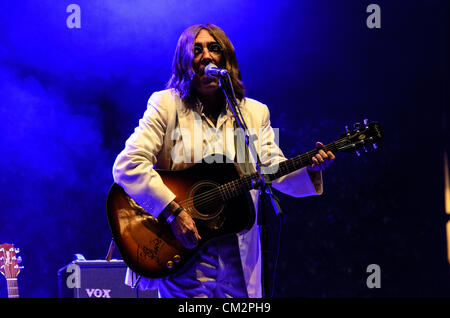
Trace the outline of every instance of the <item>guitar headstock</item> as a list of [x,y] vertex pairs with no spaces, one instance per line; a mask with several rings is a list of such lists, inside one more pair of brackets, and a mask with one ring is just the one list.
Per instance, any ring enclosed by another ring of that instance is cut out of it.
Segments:
[[377,149],[376,143],[383,138],[383,131],[381,127],[378,123],[374,122],[369,123],[367,119],[364,119],[363,124],[358,123],[354,124],[354,130],[350,131],[346,125],[346,133],[342,134],[340,138],[336,141],[337,150],[344,152],[355,152],[358,156],[360,155],[359,150],[362,149],[366,152],[368,151],[366,147],[368,145],[372,145],[373,149]]
[[18,266],[21,260],[20,257],[17,257],[17,253],[19,253],[19,249],[15,248],[13,244],[5,243],[0,245],[0,271],[7,279],[12,278],[16,278],[18,275],[22,267]]

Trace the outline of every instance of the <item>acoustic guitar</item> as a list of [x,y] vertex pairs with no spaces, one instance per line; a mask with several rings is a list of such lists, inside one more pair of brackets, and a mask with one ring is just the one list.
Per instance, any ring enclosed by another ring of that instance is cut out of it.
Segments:
[[0,272],[5,276],[7,283],[8,298],[19,298],[19,290],[18,288],[17,277],[20,271],[23,267],[19,266],[21,258],[16,255],[19,251],[19,249],[15,248],[13,244],[4,243],[0,245]]
[[[124,261],[130,269],[139,275],[150,278],[161,278],[174,273],[186,263],[201,245],[215,238],[239,232],[251,228],[255,220],[255,210],[248,191],[257,187],[258,174],[242,175],[236,164],[224,158],[220,161],[216,155],[214,159],[208,158],[186,169],[174,171],[156,169],[164,183],[176,196],[177,202],[184,207],[194,220],[199,233],[202,238],[195,249],[187,249],[175,238],[169,225],[162,216],[155,218],[135,202],[118,184],[114,183],[109,190],[106,207],[109,226],[115,243]],[[382,139],[383,133],[381,126],[376,122],[369,123],[365,121],[364,125],[359,125],[352,131],[347,131],[336,141],[324,146],[323,151],[342,152],[356,152],[362,149],[367,150],[366,146],[371,145],[376,149],[376,142]],[[263,176],[269,182],[302,168],[312,163],[311,158],[319,151],[315,149],[280,163],[276,172]]]

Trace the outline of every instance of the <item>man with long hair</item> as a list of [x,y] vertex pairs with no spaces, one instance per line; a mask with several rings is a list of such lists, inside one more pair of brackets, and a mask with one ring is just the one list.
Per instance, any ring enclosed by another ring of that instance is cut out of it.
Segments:
[[[270,118],[267,106],[246,96],[233,45],[222,29],[212,24],[192,25],[182,33],[178,41],[173,61],[172,75],[165,90],[153,93],[148,102],[147,109],[134,132],[128,139],[124,150],[118,155],[113,168],[114,179],[138,204],[155,217],[162,215],[170,225],[174,235],[186,248],[194,249],[202,239],[191,215],[177,202],[177,198],[164,183],[155,168],[177,170],[192,166],[201,157],[220,152],[235,160],[239,153],[235,138],[226,132],[237,128],[236,121],[223,93],[218,78],[205,75],[205,67],[210,63],[227,70],[241,113],[249,128],[257,134],[257,147],[263,166],[273,166],[286,159],[276,143],[276,136],[270,124]],[[158,288],[160,297],[262,297],[261,274],[261,254],[257,222],[251,228],[235,234],[222,237],[200,245],[194,256],[179,270],[162,279],[140,278],[139,289]],[[335,158],[334,154],[320,149],[322,143],[316,143],[320,151],[312,158],[313,164],[273,181],[272,187],[291,196],[300,197],[322,194],[322,172]],[[252,202],[257,205],[259,192],[251,189]],[[242,165],[243,172],[251,173],[252,166]],[[127,283],[131,284],[132,275],[127,275]]]

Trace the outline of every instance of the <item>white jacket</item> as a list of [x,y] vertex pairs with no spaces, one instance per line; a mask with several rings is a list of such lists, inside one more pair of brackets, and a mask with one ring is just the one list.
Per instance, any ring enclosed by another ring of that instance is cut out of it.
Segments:
[[[193,165],[198,156],[193,145],[199,140],[194,140],[195,123],[202,117],[195,111],[186,109],[178,94],[171,90],[165,90],[153,93],[148,102],[147,109],[134,132],[128,139],[123,150],[117,157],[113,167],[113,173],[114,181],[121,186],[138,204],[155,217],[175,198],[174,194],[167,188],[154,168],[177,170],[186,168]],[[276,144],[274,131],[270,124],[270,116],[267,106],[253,99],[247,98],[240,105],[242,114],[247,125],[258,137],[255,147],[258,151],[263,164],[268,166],[286,159]],[[261,258],[258,226],[256,222],[250,230],[237,234],[243,271],[249,297],[261,297]],[[305,167],[276,180],[271,184],[274,188],[286,194],[296,197],[303,197],[322,193],[322,174],[319,172],[309,175]],[[140,289],[156,288],[156,281],[142,278],[139,285]],[[175,146],[187,160],[181,161],[172,157],[172,153]],[[224,143],[224,152],[234,160],[234,147],[227,147]],[[252,189],[251,193],[257,212],[259,192]],[[229,110],[229,119],[223,123],[224,127],[232,128],[234,120]],[[129,270],[125,283],[131,286],[132,276]],[[183,133],[190,133],[189,138],[183,138]],[[182,133],[174,133],[175,130]]]

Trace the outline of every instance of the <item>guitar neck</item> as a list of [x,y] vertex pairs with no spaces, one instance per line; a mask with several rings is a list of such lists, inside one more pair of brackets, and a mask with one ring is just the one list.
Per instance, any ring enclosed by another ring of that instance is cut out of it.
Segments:
[[[275,173],[267,174],[263,174],[267,181],[272,181],[302,168],[312,163],[312,157],[319,151],[315,149],[279,163]],[[220,186],[219,188],[223,201],[226,201],[250,190],[254,188],[254,182],[258,180],[258,173],[255,173],[245,176]],[[335,141],[326,145],[322,148],[320,148],[326,152],[331,151],[335,153],[339,151]]]
[[[312,164],[312,157],[319,152],[315,149],[310,151],[279,163],[277,172],[270,174],[265,174],[265,177],[270,181],[272,181],[302,168],[308,166],[306,165]],[[334,142],[326,145],[322,148],[325,152],[330,151],[336,153],[337,151],[336,143]]]
[[8,298],[19,298],[19,293],[18,289],[17,278],[7,278],[7,282]]

